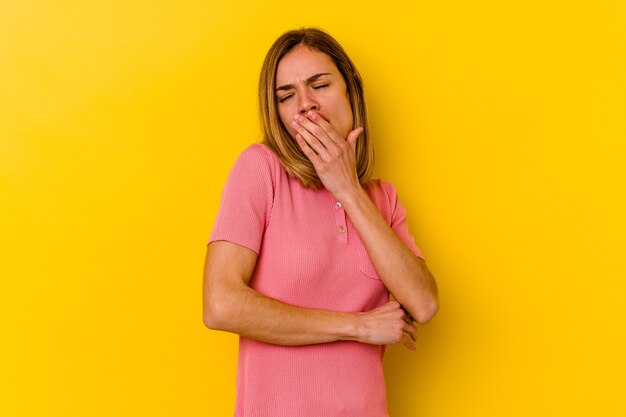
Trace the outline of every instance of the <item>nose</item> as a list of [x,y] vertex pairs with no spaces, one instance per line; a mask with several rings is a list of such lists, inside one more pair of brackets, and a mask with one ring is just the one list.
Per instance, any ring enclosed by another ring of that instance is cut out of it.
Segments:
[[307,90],[300,95],[299,110],[300,114],[304,114],[310,110],[320,111],[320,105],[311,94]]

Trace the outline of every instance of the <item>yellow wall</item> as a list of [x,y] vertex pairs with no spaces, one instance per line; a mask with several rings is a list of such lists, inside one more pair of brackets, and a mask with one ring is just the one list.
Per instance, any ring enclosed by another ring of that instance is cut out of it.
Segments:
[[416,353],[394,344],[385,359],[391,416],[623,416],[625,373],[625,243],[624,162],[626,151],[626,9],[622,1],[538,1],[390,2],[132,1],[2,1],[0,13],[0,417],[45,416],[230,416],[234,405],[237,335],[207,330],[202,323],[201,274],[206,242],[217,210],[223,183],[238,152],[259,138],[255,92],[261,62],[272,41],[287,29],[312,24],[328,30],[342,43],[363,74],[378,156],[377,176],[394,182],[409,212],[409,224],[440,286],[441,313],[422,329]]

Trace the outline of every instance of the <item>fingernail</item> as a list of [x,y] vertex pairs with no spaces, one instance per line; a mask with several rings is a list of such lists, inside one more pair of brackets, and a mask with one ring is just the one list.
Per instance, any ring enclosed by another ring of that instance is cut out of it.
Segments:
[[293,121],[292,124],[293,127],[297,127],[300,125],[295,121]]
[[303,116],[299,114],[297,114],[294,116],[297,121],[301,121],[303,120]]

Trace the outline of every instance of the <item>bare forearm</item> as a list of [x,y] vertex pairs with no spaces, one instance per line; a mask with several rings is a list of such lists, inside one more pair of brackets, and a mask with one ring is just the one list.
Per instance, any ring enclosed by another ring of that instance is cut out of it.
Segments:
[[230,291],[224,298],[230,301],[213,302],[214,307],[209,319],[205,319],[205,323],[211,328],[236,333],[246,337],[265,342],[282,345],[304,345],[331,342],[341,340],[357,340],[357,314],[327,310],[306,308],[290,305],[266,296],[247,286],[243,285]]
[[274,344],[291,346],[323,343],[345,340],[381,345],[400,342],[410,349],[415,349],[416,328],[408,318],[398,302],[392,301],[366,312],[345,312],[297,307],[266,296],[247,285],[256,264],[257,256],[253,251],[228,242],[217,241],[210,244],[208,248],[203,283],[203,312],[204,324],[211,329],[233,332],[252,339]]
[[363,189],[359,189],[343,198],[343,205],[363,242],[381,279],[385,285],[394,296],[419,323],[427,322],[435,313],[437,309],[437,288],[434,278],[426,266],[423,260],[414,255],[389,226]]

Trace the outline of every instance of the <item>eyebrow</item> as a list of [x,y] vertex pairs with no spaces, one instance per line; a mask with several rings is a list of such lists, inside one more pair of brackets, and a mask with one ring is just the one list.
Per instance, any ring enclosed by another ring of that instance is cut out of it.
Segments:
[[[320,77],[326,75],[332,75],[329,73],[320,73],[313,75],[305,80],[305,83],[309,84],[309,83],[313,82],[319,78]],[[281,90],[288,90],[294,88],[294,84],[286,84],[276,88],[276,92],[280,91]]]

